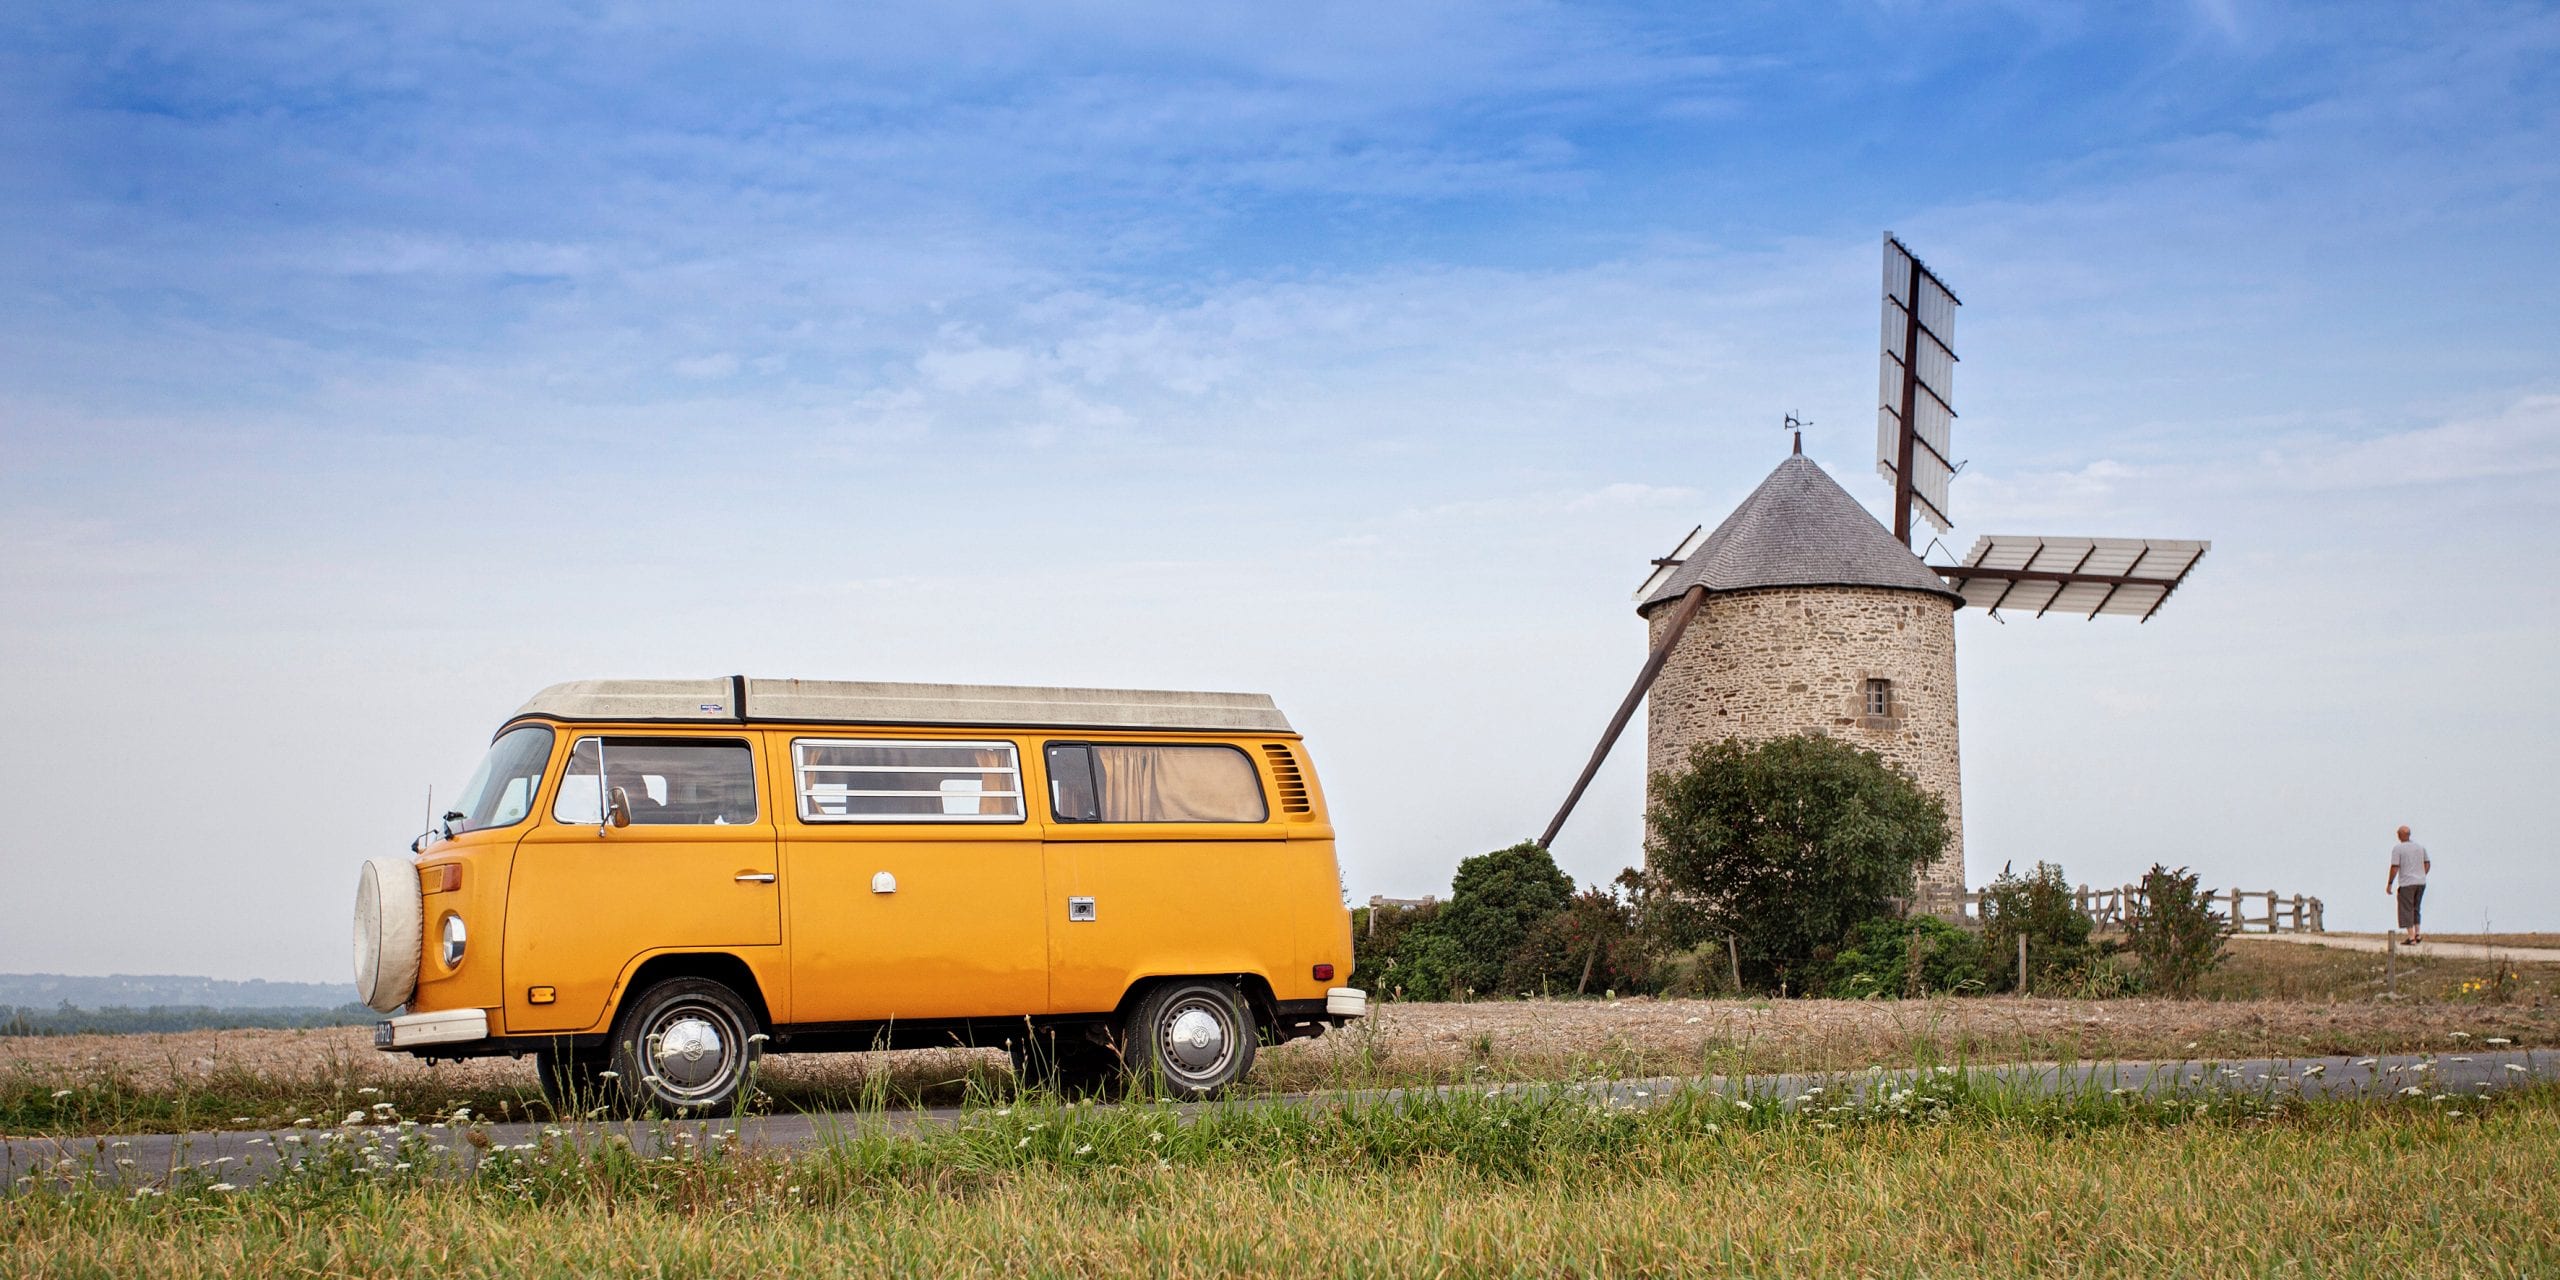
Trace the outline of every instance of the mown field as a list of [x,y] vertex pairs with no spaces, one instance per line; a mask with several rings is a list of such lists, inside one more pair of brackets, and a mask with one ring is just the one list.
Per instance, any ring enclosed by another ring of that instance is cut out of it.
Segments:
[[[2556,968],[2414,957],[2399,962],[2396,999],[2381,999],[2382,956],[2241,939],[2204,1000],[1949,998],[1907,1001],[1736,1000],[1494,1001],[1463,1004],[1387,1004],[1351,1030],[1265,1052],[1249,1085],[1262,1092],[1425,1084],[1810,1070],[1833,1071],[1924,1063],[2361,1054],[2446,1048],[2458,1033],[2536,1047],[2560,1044]],[[481,1115],[534,1116],[541,1109],[529,1062],[488,1059],[433,1066],[372,1051],[364,1028],[0,1038],[0,1134],[29,1135],[262,1128],[388,1100],[410,1115],[435,1116],[465,1105]],[[769,1058],[760,1110],[840,1110],[883,1095],[900,1104],[952,1104],[969,1095],[1003,1094],[1012,1084],[999,1053],[960,1051]]]
[[1834,1275],[2468,1276],[2560,1274],[2560,1089],[2539,1086],[2492,1098],[2414,1096],[2382,1102],[2312,1104],[2246,1095],[2025,1097],[1943,1077],[1868,1102],[1754,1107],[1696,1094],[1651,1111],[1471,1094],[1362,1109],[1213,1109],[1189,1120],[1158,1107],[989,1106],[919,1138],[858,1137],[796,1158],[714,1148],[658,1159],[546,1138],[531,1149],[492,1151],[467,1179],[436,1172],[416,1131],[378,1125],[379,1155],[342,1143],[275,1183],[235,1190],[202,1173],[154,1194],[102,1183],[0,1197],[0,1276],[1057,1275]]

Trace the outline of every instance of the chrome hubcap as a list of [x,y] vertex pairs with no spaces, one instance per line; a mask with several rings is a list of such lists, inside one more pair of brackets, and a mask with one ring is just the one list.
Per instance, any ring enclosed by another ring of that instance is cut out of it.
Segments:
[[653,1055],[657,1073],[674,1092],[695,1092],[717,1083],[727,1071],[730,1046],[717,1023],[695,1011],[686,1011],[667,1018],[655,1038]]
[[1164,1027],[1164,1057],[1167,1064],[1188,1076],[1205,1076],[1213,1073],[1224,1064],[1231,1051],[1231,1037],[1224,1017],[1202,1002],[1187,1002],[1176,1008]]

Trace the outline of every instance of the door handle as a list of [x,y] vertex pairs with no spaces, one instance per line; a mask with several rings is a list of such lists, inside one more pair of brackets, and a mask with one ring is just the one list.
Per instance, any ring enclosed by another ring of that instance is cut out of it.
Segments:
[[778,877],[775,873],[763,872],[741,872],[733,877],[736,882],[745,883],[771,884],[776,882]]

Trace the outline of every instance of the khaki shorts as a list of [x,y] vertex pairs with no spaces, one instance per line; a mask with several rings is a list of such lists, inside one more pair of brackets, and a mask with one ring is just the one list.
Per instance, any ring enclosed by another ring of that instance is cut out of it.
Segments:
[[2420,923],[2420,905],[2426,886],[2422,883],[2414,885],[2402,885],[2397,888],[2398,922],[2401,929],[2416,929]]

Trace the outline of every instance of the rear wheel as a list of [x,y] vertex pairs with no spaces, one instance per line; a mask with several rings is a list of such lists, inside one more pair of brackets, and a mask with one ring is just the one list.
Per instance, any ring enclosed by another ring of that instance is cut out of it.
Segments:
[[654,984],[627,1005],[615,1024],[608,1066],[619,1076],[612,1082],[624,1108],[633,1112],[686,1116],[722,1113],[734,1108],[760,1050],[757,1018],[744,1000],[725,984],[702,978],[677,978]]
[[1233,983],[1216,979],[1180,979],[1164,983],[1145,995],[1129,1013],[1122,1040],[1132,1076],[1142,1086],[1155,1084],[1172,1097],[1185,1100],[1206,1098],[1240,1079],[1251,1069],[1259,1034],[1249,1006]]

